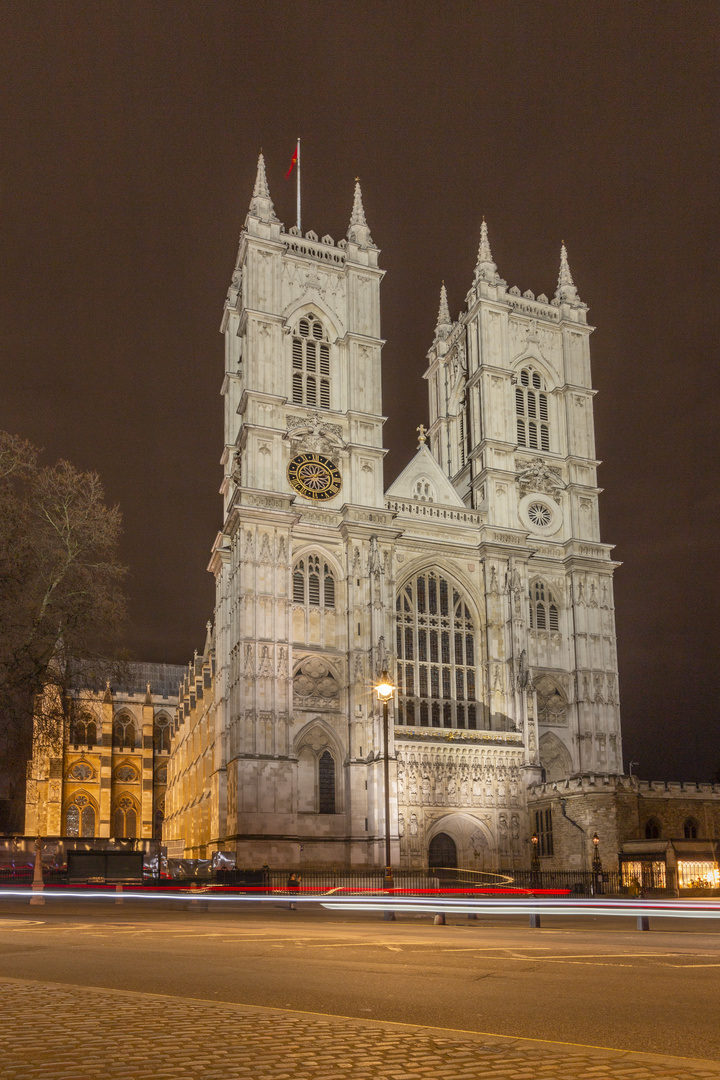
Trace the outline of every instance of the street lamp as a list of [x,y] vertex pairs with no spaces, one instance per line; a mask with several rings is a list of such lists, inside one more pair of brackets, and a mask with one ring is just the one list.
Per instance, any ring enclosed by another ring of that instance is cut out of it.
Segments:
[[[390,700],[394,694],[395,688],[390,679],[387,669],[384,669],[380,677],[380,682],[375,688],[379,699],[383,706],[384,777],[385,831],[385,888],[390,891],[393,887],[393,877],[391,861],[390,787],[389,774],[389,730],[388,709]],[[395,920],[394,912],[385,912],[385,920]]]
[[533,833],[531,840],[532,846],[531,869],[534,874],[538,873],[540,871],[539,848],[539,838],[537,833]]

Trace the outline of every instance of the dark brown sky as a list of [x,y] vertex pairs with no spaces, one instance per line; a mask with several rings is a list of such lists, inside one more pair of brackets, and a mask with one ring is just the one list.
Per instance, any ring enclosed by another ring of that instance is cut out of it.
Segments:
[[617,544],[617,613],[626,758],[646,777],[706,778],[720,766],[718,450],[718,5],[713,2],[542,2],[271,2],[22,2],[0,3],[0,353],[4,370],[0,425],[103,477],[109,499],[123,508],[132,615],[129,643],[139,659],[184,663],[202,642],[214,599],[207,554],[220,523],[222,342],[218,326],[261,145],[278,214],[288,227],[294,222],[294,188],[283,180],[298,132],[303,138],[303,227],[340,237],[347,231],[355,175],[361,176],[367,215],[386,270],[383,317],[388,482],[414,453],[414,426],[427,419],[423,361],[434,329],[440,279],[445,278],[455,316],[472,278],[481,217],[488,219],[494,257],[508,284],[553,295],[563,238],[581,297],[590,305],[596,409],[603,540]]

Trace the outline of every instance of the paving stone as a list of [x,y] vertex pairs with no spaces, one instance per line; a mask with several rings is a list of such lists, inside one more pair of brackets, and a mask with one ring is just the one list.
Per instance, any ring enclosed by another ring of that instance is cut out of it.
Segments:
[[[526,1080],[582,1080],[593,1076],[603,1080],[720,1080],[720,1064],[560,1046],[499,1039],[364,1020],[316,1018],[311,1014],[116,990],[96,990],[92,1017],[93,1031],[86,1034],[78,1020],[78,992],[74,987],[28,980],[0,979],[0,1080],[194,1080],[339,1080]],[[150,1047],[140,1050],[130,1041],[123,1045],[121,1032],[131,1032],[139,1016],[152,1015],[155,1033]],[[198,1031],[219,1031],[224,1046],[210,1053],[198,1038]]]

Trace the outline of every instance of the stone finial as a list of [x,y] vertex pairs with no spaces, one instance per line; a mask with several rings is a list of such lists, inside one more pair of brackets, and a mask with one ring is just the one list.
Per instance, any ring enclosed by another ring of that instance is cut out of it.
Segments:
[[113,699],[110,685],[110,681],[108,678],[106,681],[106,686],[103,699],[105,704],[111,704]]
[[203,660],[207,660],[212,649],[213,645],[213,625],[211,620],[206,621],[206,638],[203,653]]
[[477,261],[475,269],[475,282],[481,279],[493,283],[499,280],[497,271],[497,267],[493,260],[489,242],[487,225],[484,218],[481,225],[481,233]]
[[150,682],[147,682],[146,686],[145,705],[152,705],[152,701],[151,686]]
[[264,157],[261,151],[259,156],[255,183],[253,190],[253,195],[250,205],[250,213],[261,220],[266,222],[277,221],[267,181]]
[[373,244],[372,239],[365,215],[359,179],[356,179],[353,206],[347,237],[348,241],[358,244],[361,247],[366,247]]
[[441,286],[439,310],[436,325],[438,329],[442,326],[451,326],[452,322],[449,311],[447,292],[444,281]]
[[579,303],[579,297],[570,271],[566,247],[563,242],[561,246],[561,255],[560,268],[557,288],[555,294],[557,300],[571,304],[575,304]]

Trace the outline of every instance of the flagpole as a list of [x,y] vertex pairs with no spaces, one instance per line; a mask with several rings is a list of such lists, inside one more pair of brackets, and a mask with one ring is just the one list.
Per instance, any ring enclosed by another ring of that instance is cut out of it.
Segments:
[[301,191],[300,170],[301,166],[300,155],[300,139],[298,136],[297,145],[297,227],[300,232],[301,230]]

